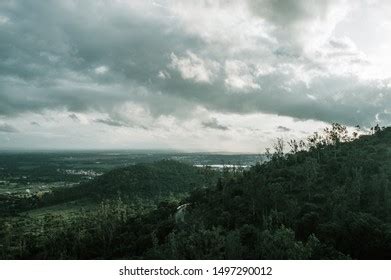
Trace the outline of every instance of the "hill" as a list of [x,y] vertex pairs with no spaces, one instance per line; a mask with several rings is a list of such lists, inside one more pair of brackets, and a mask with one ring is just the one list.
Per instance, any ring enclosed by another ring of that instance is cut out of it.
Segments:
[[[375,128],[372,135],[350,136],[345,127],[334,123],[332,128],[325,130],[323,134],[314,134],[305,142],[290,141],[290,153],[284,153],[284,143],[281,139],[277,141],[273,153],[268,153],[269,161],[263,164],[258,164],[243,172],[223,171],[214,186],[205,187],[201,177],[195,181],[181,175],[186,173],[173,171],[177,163],[169,162],[174,166],[163,166],[145,170],[143,166],[138,169],[143,175],[141,181],[128,180],[133,171],[118,170],[98,179],[95,188],[92,184],[85,187],[90,191],[94,188],[98,196],[107,197],[106,193],[130,193],[126,190],[135,190],[147,196],[159,193],[159,188],[178,190],[179,186],[189,190],[191,186],[197,187],[187,196],[172,196],[159,202],[150,210],[141,205],[123,201],[120,197],[105,201],[92,213],[82,213],[67,220],[60,216],[46,217],[38,235],[36,230],[13,235],[11,244],[2,252],[9,258],[56,258],[161,259],[382,259],[391,259],[391,159],[390,155],[391,128]],[[7,231],[14,223],[3,221],[3,230],[0,234],[0,240],[11,240],[6,233],[19,231],[14,228]],[[170,185],[174,179],[178,186]],[[34,229],[34,224],[30,222],[30,228]]]
[[122,168],[112,170],[88,182],[71,187],[58,187],[49,192],[39,195],[34,195],[30,197],[17,197],[6,195],[0,195],[0,212],[4,215],[13,214],[24,211],[71,202],[87,199],[94,204],[106,199],[112,199],[120,196],[124,200],[147,199],[152,201],[165,199],[171,195],[179,196],[186,194],[197,186],[209,187],[217,182],[218,173],[208,168],[197,168],[185,163],[169,160],[162,160],[152,163],[143,163],[132,165]]
[[[336,125],[332,130],[326,130],[325,136],[315,135],[308,140],[306,150],[298,151],[294,142],[291,154],[282,154],[282,143],[276,145],[275,153],[271,155],[269,163],[257,165],[240,175],[220,180],[216,188],[195,192],[185,201],[193,205],[188,212],[188,220],[199,228],[191,234],[200,235],[206,230],[225,236],[224,245],[225,251],[212,256],[222,258],[323,258],[391,259],[391,158],[390,154],[391,140],[391,128],[377,129],[374,135],[365,135],[357,139],[348,138],[345,128]],[[188,246],[181,238],[186,230],[182,230],[174,235],[179,239],[175,242],[184,246],[176,257],[191,258],[185,253]],[[208,256],[209,252],[203,252]]]
[[104,198],[115,196],[119,193],[131,196],[148,197],[156,197],[159,199],[172,193],[186,193],[198,186],[211,186],[216,182],[212,179],[217,179],[217,174],[210,169],[200,169],[187,164],[171,160],[163,160],[154,163],[138,164],[124,168],[115,169],[95,179],[82,187]]
[[[176,258],[281,259],[338,259],[343,258],[366,259],[391,259],[391,158],[390,154],[391,140],[391,128],[374,128],[374,135],[350,136],[345,127],[335,124],[332,128],[324,130],[324,135],[315,134],[308,139],[307,143],[290,142],[291,152],[284,154],[284,143],[280,140],[276,142],[274,154],[269,154],[270,161],[264,164],[259,164],[239,175],[222,177],[215,188],[205,189],[196,191],[183,202],[189,205],[186,215],[186,223],[172,232],[168,241],[152,249],[150,258]],[[171,249],[175,243],[175,251]]]

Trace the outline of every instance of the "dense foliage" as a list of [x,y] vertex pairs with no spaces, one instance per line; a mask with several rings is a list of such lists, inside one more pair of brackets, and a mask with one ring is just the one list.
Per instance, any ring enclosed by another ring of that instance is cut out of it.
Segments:
[[[1,219],[0,252],[2,258],[44,258],[89,259],[93,258],[172,259],[391,259],[391,162],[390,158],[391,128],[374,128],[372,135],[350,136],[345,127],[335,124],[323,134],[314,134],[305,142],[289,142],[291,150],[286,155],[283,141],[278,139],[273,152],[268,152],[269,162],[258,164],[246,171],[224,170],[216,183],[215,173],[210,170],[203,170],[201,174],[173,162],[159,162],[150,168],[145,165],[136,172],[128,169],[114,170],[84,189],[98,195],[102,201],[95,211],[81,211],[70,217],[49,214],[38,221],[20,215]],[[140,193],[140,197],[157,196],[161,202],[152,201],[148,206],[141,200],[128,200],[123,197],[132,194]],[[189,196],[177,195],[184,187],[188,190],[195,188]],[[204,179],[210,176],[212,187]],[[184,205],[180,210],[176,210],[179,205]]]
[[36,194],[26,197],[20,196],[0,195],[0,215],[14,214],[28,210],[86,198],[98,203],[105,199],[111,199],[119,196],[126,201],[131,201],[137,198],[147,198],[151,200],[159,201],[170,196],[174,195],[178,197],[189,192],[197,186],[209,187],[215,184],[218,174],[209,168],[196,168],[188,164],[178,162],[171,160],[163,160],[152,163],[142,163],[122,168],[112,170],[94,180],[70,187],[58,187],[49,192]]

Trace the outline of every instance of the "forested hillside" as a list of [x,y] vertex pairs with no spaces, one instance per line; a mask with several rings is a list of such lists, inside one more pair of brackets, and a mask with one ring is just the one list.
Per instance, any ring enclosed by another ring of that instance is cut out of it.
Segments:
[[[336,125],[332,129],[326,130],[324,136],[316,134],[306,143],[290,142],[291,151],[288,155],[282,153],[283,143],[278,141],[268,163],[255,166],[241,175],[229,177],[219,182],[216,188],[194,192],[186,201],[192,205],[188,213],[188,226],[176,231],[170,236],[170,240],[158,248],[157,252],[172,252],[169,248],[175,244],[176,248],[173,258],[271,258],[280,259],[311,258],[330,258],[387,259],[391,258],[391,188],[390,184],[391,166],[391,129],[375,129],[375,134],[370,136],[366,135],[356,139],[348,135],[344,127]],[[198,254],[190,248],[205,248]],[[298,151],[303,144],[308,151]],[[203,243],[208,237],[211,244]]]
[[[391,128],[374,128],[371,135],[350,135],[344,126],[335,124],[323,133],[313,135],[304,142],[278,140],[272,152],[268,151],[269,162],[258,164],[245,171],[226,170],[217,174],[207,169],[195,170],[191,167],[169,161],[148,165],[115,170],[86,185],[81,186],[80,193],[88,193],[101,202],[95,211],[82,211],[72,216],[47,214],[43,219],[36,220],[20,215],[1,219],[0,250],[1,258],[88,259],[102,258],[111,259],[330,259],[391,259],[391,188],[390,184],[391,168]],[[132,194],[142,198],[154,196],[154,202],[147,207],[142,201],[129,199]],[[190,195],[183,195],[183,190],[193,190]]]
[[0,215],[5,215],[14,214],[30,210],[78,200],[87,199],[92,203],[98,203],[104,200],[120,197],[124,200],[128,201],[138,199],[146,199],[154,201],[158,201],[166,198],[172,195],[179,196],[187,193],[196,187],[209,187],[215,184],[217,180],[218,174],[209,168],[196,168],[190,165],[170,160],[163,160],[152,163],[142,163],[128,166],[124,168],[115,169],[91,181],[70,187],[62,187],[56,188],[49,192],[42,194],[23,197],[4,195],[0,195]]
[[106,198],[121,195],[145,197],[156,197],[160,199],[170,194],[185,193],[197,187],[210,187],[217,179],[217,173],[207,168],[199,169],[187,164],[180,163],[176,161],[168,160],[164,160],[149,164],[140,164],[110,171],[97,179],[82,186],[90,193],[94,193],[100,197]]

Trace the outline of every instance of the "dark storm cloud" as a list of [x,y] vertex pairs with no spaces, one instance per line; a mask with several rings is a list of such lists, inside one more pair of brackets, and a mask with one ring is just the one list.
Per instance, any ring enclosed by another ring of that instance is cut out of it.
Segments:
[[212,118],[212,119],[208,121],[202,122],[203,127],[208,128],[219,130],[221,130],[225,131],[229,129],[228,127],[221,124],[220,124],[216,118]]
[[170,62],[169,54],[184,45],[197,46],[197,39],[181,34],[172,26],[167,15],[144,19],[143,13],[131,6],[116,5],[110,1],[102,1],[100,6],[94,1],[82,1],[62,2],[51,0],[45,0],[35,3],[28,1],[7,1],[0,4],[0,10],[6,14],[12,24],[0,29],[0,115],[12,115],[28,111],[40,111],[44,109],[67,109],[71,111],[110,110],[127,100],[138,99],[139,88],[147,87],[157,78],[158,72]]
[[16,128],[10,125],[6,124],[0,124],[0,134],[1,132],[6,133],[15,133],[19,132]]
[[225,91],[224,81],[217,81],[213,84],[196,84],[178,79],[170,82],[166,86],[170,93],[179,99],[184,97],[196,104],[201,104],[210,110],[228,113],[232,112],[242,114],[262,112],[294,117],[298,119],[312,119],[330,122],[340,122],[351,125],[361,124],[368,125],[374,122],[377,113],[387,111],[391,102],[391,90],[386,87],[379,89],[378,85],[362,83],[353,77],[342,77],[334,76],[314,78],[310,88],[303,82],[298,82],[290,86],[289,90],[279,87],[283,84],[289,84],[291,77],[280,72],[257,78],[258,83],[262,85],[262,89],[244,93],[239,90]]
[[[281,1],[247,1],[254,14],[277,26],[276,35],[279,40],[278,47],[262,46],[271,57],[258,57],[256,51],[241,53],[236,57],[229,53],[229,47],[217,50],[194,33],[187,32],[181,21],[171,14],[168,9],[142,1],[115,2],[106,0],[100,1],[56,1],[52,0],[32,1],[1,1],[0,12],[9,19],[9,23],[0,27],[0,115],[11,116],[26,112],[41,112],[47,110],[67,110],[71,112],[106,112],[111,118],[96,121],[111,126],[133,126],[115,118],[116,113],[123,104],[130,102],[143,105],[152,116],[173,115],[179,118],[187,116],[191,110],[200,105],[212,111],[243,114],[261,112],[289,116],[300,119],[313,119],[331,122],[336,121],[348,124],[370,124],[377,116],[384,120],[389,120],[390,88],[368,83],[364,85],[352,76],[322,75],[312,78],[310,84],[295,79],[295,67],[309,71],[324,71],[317,62],[302,56],[301,52],[291,47],[298,42],[291,42],[294,28],[316,18],[327,18],[327,13],[334,1]],[[263,75],[251,73],[237,73],[233,80],[244,82],[243,88],[227,87],[227,72],[224,68],[227,59],[250,61],[261,61],[269,59],[280,64],[291,66],[294,70],[279,69]],[[331,46],[344,52],[349,51],[343,42],[332,41]],[[205,123],[209,128],[228,129],[216,122]],[[260,87],[247,87],[252,82]]]

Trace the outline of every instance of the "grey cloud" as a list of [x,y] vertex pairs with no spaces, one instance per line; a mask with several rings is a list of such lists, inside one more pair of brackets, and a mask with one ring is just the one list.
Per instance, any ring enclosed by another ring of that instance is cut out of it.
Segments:
[[[50,0],[45,0],[35,4],[25,1],[1,2],[0,8],[14,23],[0,30],[0,115],[13,115],[29,111],[41,111],[45,109],[65,109],[76,111],[100,110],[107,111],[129,100],[137,100],[139,88],[148,87],[156,77],[157,73],[170,62],[169,54],[186,45],[197,46],[197,39],[180,32],[175,27],[163,10],[158,10],[149,18],[145,18],[142,11],[133,10],[130,6],[124,7],[111,1],[101,1],[101,5],[96,5],[96,1],[86,1],[69,3]],[[95,70],[103,66],[108,68],[108,72],[98,76]]]
[[315,1],[295,0],[249,0],[248,2],[250,6],[254,12],[270,21],[275,23],[279,25],[288,25],[303,21],[311,18],[318,17],[324,17],[330,4],[330,0]]
[[330,32],[338,22],[338,15],[343,13],[334,11],[344,5],[345,0],[317,0],[313,1],[299,0],[247,0],[248,7],[253,14],[265,20],[270,24],[275,27],[273,31],[272,36],[278,40],[279,46],[288,49],[290,53],[297,55],[301,55],[308,41],[307,39],[313,37],[319,37]]
[[95,123],[99,123],[104,124],[109,126],[118,127],[138,128],[145,129],[143,130],[148,130],[148,127],[145,126],[141,124],[134,124],[127,121],[122,120],[118,119],[111,118],[108,118],[104,119],[98,119],[94,120]]
[[[170,95],[180,99],[185,99],[195,104],[200,104],[213,111],[218,111],[226,113],[238,113],[243,114],[261,112],[289,116],[300,119],[312,119],[330,122],[340,122],[351,125],[361,124],[368,125],[374,122],[377,113],[386,111],[390,111],[391,97],[391,89],[386,87],[379,88],[377,84],[363,84],[354,77],[334,76],[313,78],[309,88],[304,82],[291,83],[292,76],[281,73],[276,73],[260,77],[255,80],[263,88],[245,93],[238,91],[227,92],[223,80],[217,81],[211,85],[196,85],[180,79],[174,79],[161,86],[164,90],[164,95]],[[289,85],[289,92],[280,86],[285,84]],[[308,95],[314,96],[315,99],[309,98]]]
[[277,131],[282,132],[287,132],[291,131],[291,129],[287,127],[283,126],[278,126],[277,129]]
[[333,48],[340,49],[349,49],[350,47],[351,46],[344,41],[333,39],[329,41],[329,43]]
[[15,133],[19,132],[16,128],[10,125],[6,124],[0,124],[0,134],[1,132],[6,133]]
[[96,119],[95,121],[96,123],[100,123],[111,126],[118,127],[128,127],[128,124],[125,123],[121,121],[110,119]]
[[317,0],[313,1],[301,0],[247,0],[250,10],[256,15],[266,19],[270,22],[278,26],[284,26],[289,28],[298,24],[306,23],[315,20],[323,21],[327,20],[330,13],[333,7],[343,4],[344,0]]
[[335,58],[342,58],[348,59],[349,62],[354,64],[369,65],[370,63],[365,57],[357,48],[353,42],[347,38],[339,39],[334,38],[334,39],[329,40],[329,44],[331,48],[328,53],[327,56],[332,59]]
[[228,127],[221,124],[220,124],[216,118],[211,118],[213,119],[203,122],[202,123],[203,127],[208,128],[220,130],[226,131],[230,129]]
[[[168,10],[151,5],[145,10],[121,6],[125,2],[100,1],[98,6],[95,1],[64,1],[44,0],[38,1],[1,1],[0,9],[11,22],[0,29],[0,115],[10,117],[26,112],[42,112],[46,110],[67,110],[71,112],[99,112],[108,114],[109,119],[99,119],[95,122],[113,126],[141,127],[145,124],[134,124],[116,118],[117,109],[127,102],[139,104],[154,117],[162,115],[174,115],[179,118],[189,117],[189,113],[198,106],[217,112],[246,114],[261,112],[289,116],[300,119],[315,119],[329,122],[336,121],[348,124],[370,124],[376,120],[376,114],[384,122],[388,121],[389,104],[391,104],[391,89],[386,87],[381,88],[376,84],[363,84],[351,76],[320,75],[312,79],[309,85],[296,79],[294,71],[295,66],[306,72],[314,71],[323,73],[322,65],[306,57],[290,45],[289,28],[318,17],[327,17],[328,12],[335,1],[286,1],[278,0],[248,1],[255,14],[280,27],[286,26],[285,34],[277,34],[282,43],[276,47],[260,44],[261,54],[254,50],[245,53],[233,54],[224,49],[217,50],[195,34],[188,33],[178,19],[169,14]],[[252,74],[255,83],[260,85],[260,89],[250,89],[245,92],[239,89],[227,89],[224,71],[217,71],[210,83],[201,83],[194,79],[184,79],[181,73],[169,67],[172,62],[172,52],[180,59],[190,51],[205,61],[212,61],[222,65],[228,60],[236,59],[250,65],[265,61],[277,69],[273,72],[261,75]],[[222,130],[227,129],[216,121],[203,123],[208,127]],[[335,41],[332,46],[344,50],[341,42]],[[164,79],[158,76],[161,71],[166,74]],[[107,69],[107,71],[96,71],[96,69]],[[287,66],[288,70],[278,65]]]
[[69,114],[68,117],[74,121],[75,121],[79,122],[80,120],[78,116],[76,114],[72,113],[73,114]]

